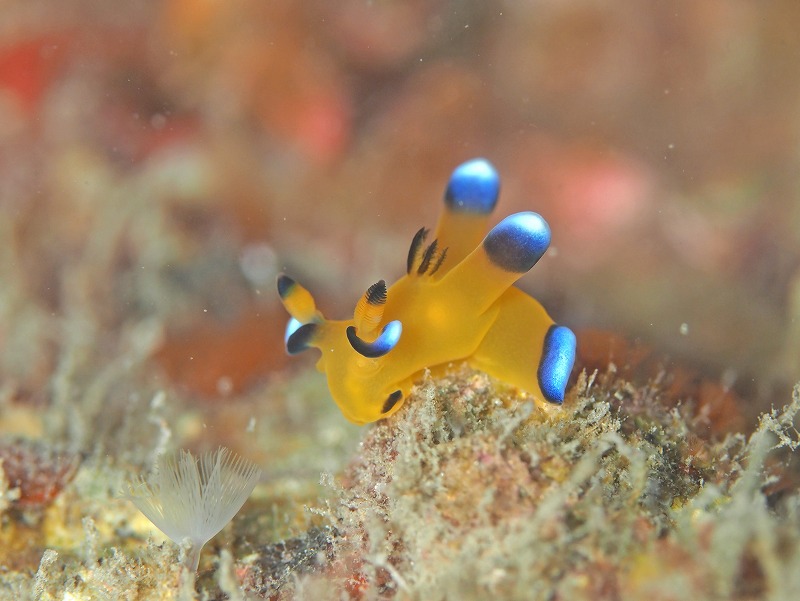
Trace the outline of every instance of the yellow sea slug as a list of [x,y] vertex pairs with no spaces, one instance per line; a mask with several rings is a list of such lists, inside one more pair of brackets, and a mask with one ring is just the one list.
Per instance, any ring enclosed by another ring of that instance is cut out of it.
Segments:
[[310,293],[285,274],[278,277],[278,293],[291,318],[286,331],[286,349],[292,355],[314,346],[323,353],[316,366],[326,374],[331,394],[346,418],[360,425],[387,417],[399,410],[412,387],[427,367],[433,369],[459,360],[532,394],[538,401],[561,404],[575,356],[575,336],[569,328],[556,325],[537,301],[512,285],[543,256],[550,243],[550,228],[541,216],[531,211],[507,216],[484,236],[499,193],[499,177],[493,166],[484,159],[471,160],[454,169],[444,197],[445,207],[432,242],[426,244],[429,231],[421,228],[412,241],[407,260],[407,274],[388,288],[383,280],[371,285],[357,304],[352,320],[327,320],[320,314]]

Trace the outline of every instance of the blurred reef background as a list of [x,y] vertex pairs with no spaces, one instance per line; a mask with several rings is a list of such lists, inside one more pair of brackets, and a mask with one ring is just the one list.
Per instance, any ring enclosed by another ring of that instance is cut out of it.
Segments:
[[[341,599],[528,599],[784,599],[800,596],[800,521],[792,386],[800,377],[800,3],[693,0],[661,3],[307,0],[170,0],[129,2],[4,0],[0,7],[0,598],[73,599]],[[434,224],[451,169],[477,155],[491,160],[503,179],[497,217],[532,209],[550,222],[554,246],[520,285],[579,335],[579,361],[563,411],[541,412],[498,383],[459,367],[443,381],[427,380],[396,418],[361,429],[344,422],[309,356],[288,361],[282,341],[286,317],[275,292],[276,273],[286,270],[309,287],[329,317],[347,317],[368,284],[400,276],[413,232]],[[130,476],[148,470],[160,454],[180,447],[205,452],[222,444],[257,463],[265,474],[239,517],[204,549],[195,590],[181,571],[177,551],[119,494]]]

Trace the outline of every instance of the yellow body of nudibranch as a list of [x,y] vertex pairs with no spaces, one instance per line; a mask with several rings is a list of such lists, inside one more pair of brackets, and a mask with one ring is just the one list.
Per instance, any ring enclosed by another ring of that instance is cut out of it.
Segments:
[[292,319],[287,327],[286,346],[292,355],[313,346],[323,353],[316,366],[326,374],[332,396],[346,418],[361,425],[395,414],[426,367],[433,369],[454,361],[466,361],[472,366],[528,392],[541,402],[561,403],[575,356],[575,337],[567,327],[555,325],[540,303],[512,285],[545,253],[550,241],[550,229],[542,217],[532,212],[517,213],[504,219],[484,237],[499,191],[499,179],[493,167],[481,158],[462,164],[453,172],[445,196],[445,207],[432,242],[426,246],[427,230],[419,230],[412,243],[407,262],[407,274],[387,289],[383,280],[370,287],[358,303],[352,320],[338,321],[324,319],[309,293],[285,274],[279,277],[277,290]]

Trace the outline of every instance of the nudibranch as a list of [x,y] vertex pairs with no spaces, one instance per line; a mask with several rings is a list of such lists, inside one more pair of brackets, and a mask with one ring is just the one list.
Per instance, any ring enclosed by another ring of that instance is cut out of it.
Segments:
[[285,274],[278,277],[278,293],[291,318],[287,326],[285,342],[288,353],[295,354],[314,346],[323,353],[316,367],[326,374],[330,392],[345,417],[359,425],[385,418],[398,411],[425,369],[435,370],[461,360],[530,394],[539,402],[562,403],[575,356],[576,339],[571,329],[554,323],[540,303],[512,285],[538,262],[550,244],[550,228],[537,212],[521,212],[506,217],[484,236],[499,194],[499,177],[492,164],[480,158],[462,164],[453,171],[444,196],[444,208],[431,243],[428,230],[422,227],[413,238],[407,258],[407,274],[388,288],[383,280],[371,285],[357,304],[351,320],[326,320],[318,310],[310,293]]

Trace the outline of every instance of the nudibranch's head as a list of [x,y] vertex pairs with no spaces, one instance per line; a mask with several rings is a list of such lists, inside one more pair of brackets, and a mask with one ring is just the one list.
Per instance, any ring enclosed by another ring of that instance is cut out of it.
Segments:
[[455,168],[444,194],[444,207],[432,241],[426,244],[429,231],[423,228],[414,237],[407,257],[407,274],[388,289],[383,279],[370,287],[357,304],[352,320],[336,321],[324,319],[309,292],[286,275],[278,277],[278,294],[291,317],[284,340],[291,355],[313,347],[322,351],[317,367],[326,374],[331,394],[346,418],[360,424],[388,417],[400,409],[412,386],[426,368],[439,367],[462,360],[524,390],[541,402],[561,403],[575,355],[575,336],[565,326],[556,326],[538,302],[512,286],[516,280],[533,267],[550,245],[550,230],[544,219],[534,212],[523,212],[506,217],[486,234],[489,216],[497,201],[499,190],[498,174],[488,161],[478,158]]
[[410,388],[411,382],[398,381],[394,369],[386,369],[393,359],[392,353],[401,339],[403,328],[400,320],[393,320],[379,327],[387,297],[386,283],[382,280],[370,287],[358,303],[353,320],[345,321],[326,320],[316,308],[310,293],[285,274],[278,277],[279,296],[292,317],[286,327],[285,342],[287,351],[293,355],[313,347],[323,352],[317,367],[326,373],[332,396],[346,417],[351,421],[361,424],[387,417],[398,410],[404,397]]

